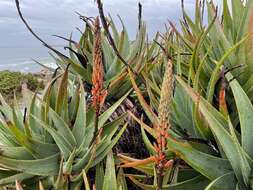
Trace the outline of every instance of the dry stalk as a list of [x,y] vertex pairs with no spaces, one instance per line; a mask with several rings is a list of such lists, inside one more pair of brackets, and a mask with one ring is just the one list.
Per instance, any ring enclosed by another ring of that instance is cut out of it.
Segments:
[[110,44],[114,51],[114,52],[121,61],[125,66],[130,67],[129,65],[120,54],[112,37],[108,27],[108,22],[107,24],[106,18],[104,14],[103,5],[101,1],[102,0],[97,0],[98,9],[100,17],[103,27],[105,31],[106,36]]
[[53,47],[48,44],[35,33],[24,18],[20,8],[19,0],[15,0],[16,6],[18,11],[19,17],[20,17],[22,21],[25,25],[31,34],[38,40],[46,47],[58,55],[58,56],[68,60],[69,58],[57,50],[53,48]]
[[139,9],[138,14],[138,29],[140,30],[141,29],[142,21],[142,5],[139,1],[138,6]]

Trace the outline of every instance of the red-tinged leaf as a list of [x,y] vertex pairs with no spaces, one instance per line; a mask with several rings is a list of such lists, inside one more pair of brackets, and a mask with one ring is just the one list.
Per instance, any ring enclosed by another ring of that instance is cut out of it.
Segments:
[[228,111],[226,102],[226,98],[225,97],[226,93],[224,88],[222,88],[219,93],[219,110],[222,114],[223,116],[227,118],[228,116]]
[[[148,164],[156,162],[155,161],[155,156],[151,156],[151,157],[141,160],[134,159],[136,160],[134,161],[130,162],[126,162],[123,164],[119,166],[123,168],[135,167]],[[118,156],[123,158],[124,159],[123,155],[121,155],[119,154]]]

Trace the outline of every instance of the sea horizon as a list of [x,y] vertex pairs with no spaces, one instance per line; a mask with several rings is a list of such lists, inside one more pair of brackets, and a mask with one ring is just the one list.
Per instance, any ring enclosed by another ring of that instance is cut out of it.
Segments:
[[56,65],[54,60],[45,47],[41,46],[32,46],[28,47],[0,47],[1,56],[0,63],[0,71],[6,70],[23,72],[24,73],[35,73],[40,71],[44,68],[33,60],[35,60],[40,63],[48,67],[55,67]]

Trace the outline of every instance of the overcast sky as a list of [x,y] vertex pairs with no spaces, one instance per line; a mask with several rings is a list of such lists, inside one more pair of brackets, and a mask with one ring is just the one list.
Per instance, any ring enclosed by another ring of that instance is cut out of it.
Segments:
[[[75,29],[75,27],[82,27],[83,23],[79,19],[75,12],[76,11],[88,16],[93,16],[97,15],[97,12],[94,0],[20,0],[20,6],[25,17],[36,32],[45,39],[51,43],[60,44],[61,42],[50,35],[54,34],[67,36],[72,32],[78,33]],[[40,45],[31,35],[26,29],[20,19],[18,18],[16,8],[14,4],[15,0],[0,0],[0,47],[19,47],[36,46]],[[149,34],[153,35],[155,31],[162,30],[167,19],[171,20],[175,23],[181,15],[180,4],[180,0],[139,0],[143,5],[143,19],[147,22]],[[117,14],[121,15],[131,36],[134,36],[137,26],[137,0],[104,0],[104,7],[107,13],[109,12],[115,18]],[[185,5],[186,9],[189,13],[193,14],[195,0],[185,0]]]

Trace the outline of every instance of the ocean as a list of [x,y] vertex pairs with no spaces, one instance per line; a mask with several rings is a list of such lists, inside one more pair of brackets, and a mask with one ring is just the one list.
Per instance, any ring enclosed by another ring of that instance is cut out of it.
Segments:
[[33,73],[38,72],[44,68],[32,60],[33,59],[49,67],[56,67],[56,66],[53,59],[45,47],[41,46],[37,46],[35,47],[0,47],[0,70],[4,70],[17,71],[28,73],[27,72]]

